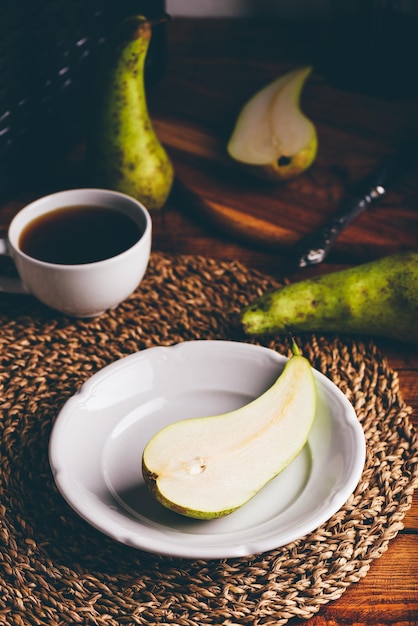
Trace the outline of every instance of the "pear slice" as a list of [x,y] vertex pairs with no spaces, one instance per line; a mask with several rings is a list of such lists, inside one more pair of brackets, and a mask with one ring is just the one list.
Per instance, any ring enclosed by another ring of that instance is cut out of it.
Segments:
[[316,407],[316,390],[312,368],[295,346],[293,355],[287,362],[280,376],[266,392],[242,408],[221,415],[181,420],[163,428],[149,441],[144,450],[142,460],[142,469],[145,482],[154,498],[168,509],[189,517],[200,519],[218,518],[229,514],[243,505],[284,469],[301,451],[306,442],[313,423]]
[[272,82],[257,93],[248,101],[239,114],[236,124],[227,146],[228,153],[234,160],[250,169],[255,175],[275,181],[292,178],[298,175],[309,167],[315,159],[317,151],[317,134],[315,126],[300,110],[300,97],[303,86],[312,69],[311,67],[304,67],[288,73]]

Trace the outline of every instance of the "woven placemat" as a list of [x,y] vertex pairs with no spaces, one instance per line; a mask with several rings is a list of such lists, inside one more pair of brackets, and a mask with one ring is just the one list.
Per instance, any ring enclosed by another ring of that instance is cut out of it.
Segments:
[[[400,529],[417,483],[418,443],[409,419],[410,411],[399,395],[398,380],[372,342],[318,335],[296,337],[310,362],[334,381],[353,404],[367,437],[367,461],[360,484],[342,509],[316,531],[280,549],[244,558],[208,561],[180,559],[149,554],[118,543],[96,531],[70,509],[56,489],[48,463],[48,443],[52,425],[62,404],[96,371],[116,359],[145,348],[196,339],[241,339],[235,320],[237,312],[252,299],[276,285],[274,281],[235,262],[219,262],[204,258],[153,253],[146,277],[136,292],[123,305],[99,318],[87,321],[70,319],[51,312],[28,297],[0,296],[1,415],[0,420],[0,623],[12,626],[82,624],[117,626],[124,624],[148,624],[188,626],[281,625],[293,617],[308,619],[325,604],[340,597],[347,587],[365,576],[373,559],[379,558]],[[286,336],[257,342],[286,354],[290,352]]]

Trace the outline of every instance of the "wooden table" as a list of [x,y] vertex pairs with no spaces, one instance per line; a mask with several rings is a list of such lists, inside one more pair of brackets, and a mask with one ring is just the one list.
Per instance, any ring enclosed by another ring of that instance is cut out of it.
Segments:
[[[417,101],[414,97],[383,98],[334,87],[330,82],[326,71],[327,59],[323,24],[306,22],[207,20],[174,19],[167,28],[168,65],[165,77],[149,89],[149,107],[157,132],[173,158],[177,176],[176,188],[165,209],[154,215],[153,249],[172,253],[205,255],[220,259],[237,259],[250,267],[281,279],[294,280],[358,264],[403,249],[418,249],[418,175],[416,170],[396,186],[377,206],[361,216],[343,233],[326,262],[310,269],[296,270],[289,261],[291,247],[299,238],[331,216],[349,187],[372,171],[409,136],[417,120]],[[313,167],[298,179],[282,185],[270,185],[240,176],[225,159],[224,148],[236,115],[245,100],[259,88],[280,74],[298,65],[314,63],[315,69],[303,92],[303,109],[317,124],[319,139],[319,154]],[[391,543],[387,552],[373,564],[366,578],[350,587],[341,599],[324,607],[309,623],[313,625],[386,625],[411,626],[418,623],[418,492],[405,519],[405,527]],[[413,421],[418,426],[418,347],[378,338],[376,342],[392,368],[399,373],[400,387],[405,401],[413,407]],[[0,226],[5,229],[11,217],[27,200],[51,189],[26,189],[2,206],[0,213]],[[56,187],[74,186],[82,182],[82,146],[71,157]]]

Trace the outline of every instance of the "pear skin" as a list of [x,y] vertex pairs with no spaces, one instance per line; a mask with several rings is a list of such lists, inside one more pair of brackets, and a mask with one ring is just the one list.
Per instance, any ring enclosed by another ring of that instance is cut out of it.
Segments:
[[152,25],[144,16],[132,16],[123,21],[116,35],[116,42],[109,65],[104,69],[105,77],[91,136],[88,147],[88,166],[94,185],[114,189],[134,197],[140,201],[150,210],[158,210],[165,204],[172,187],[174,172],[172,163],[165,149],[155,133],[148,111],[145,89],[144,74],[145,61],[152,33]]
[[280,332],[317,331],[378,335],[410,343],[418,344],[418,252],[407,251],[384,257],[380,259],[351,268],[311,278],[287,285],[262,296],[242,310],[240,317],[240,323],[246,335],[262,335]]
[[287,362],[281,374],[269,389],[247,405],[225,414],[177,421],[164,428],[154,435],[145,447],[142,458],[142,470],[145,483],[153,496],[160,504],[177,513],[197,519],[209,519],[223,517],[240,508],[286,467],[300,453],[308,438],[316,413],[316,387],[312,369],[308,361],[294,348],[294,354]]
[[290,72],[272,82],[254,95],[242,108],[227,146],[227,150],[231,158],[243,168],[261,178],[276,182],[296,177],[308,168],[315,159],[318,147],[316,127],[302,112],[300,106],[301,93],[306,80],[312,71],[312,67],[305,67]]

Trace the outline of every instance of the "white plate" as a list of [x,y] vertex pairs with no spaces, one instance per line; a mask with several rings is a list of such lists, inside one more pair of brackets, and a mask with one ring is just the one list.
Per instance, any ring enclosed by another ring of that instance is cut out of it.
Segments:
[[227,517],[208,521],[188,519],[163,508],[149,495],[142,478],[141,460],[144,447],[151,437],[166,424],[183,418],[222,413],[246,404],[270,386],[284,366],[286,358],[269,349],[244,343],[221,341],[191,341],[168,347],[157,347],[133,354],[113,363],[91,377],[64,406],[57,418],[50,440],[50,462],[56,483],[63,496],[78,514],[96,528],[120,542],[146,551],[189,558],[223,558],[250,555],[275,548],[297,539],[314,530],[340,509],[359,482],[365,459],[365,442],[363,432],[351,405],[341,391],[325,376],[315,370],[318,393],[317,414],[308,442],[298,457],[247,504]]

